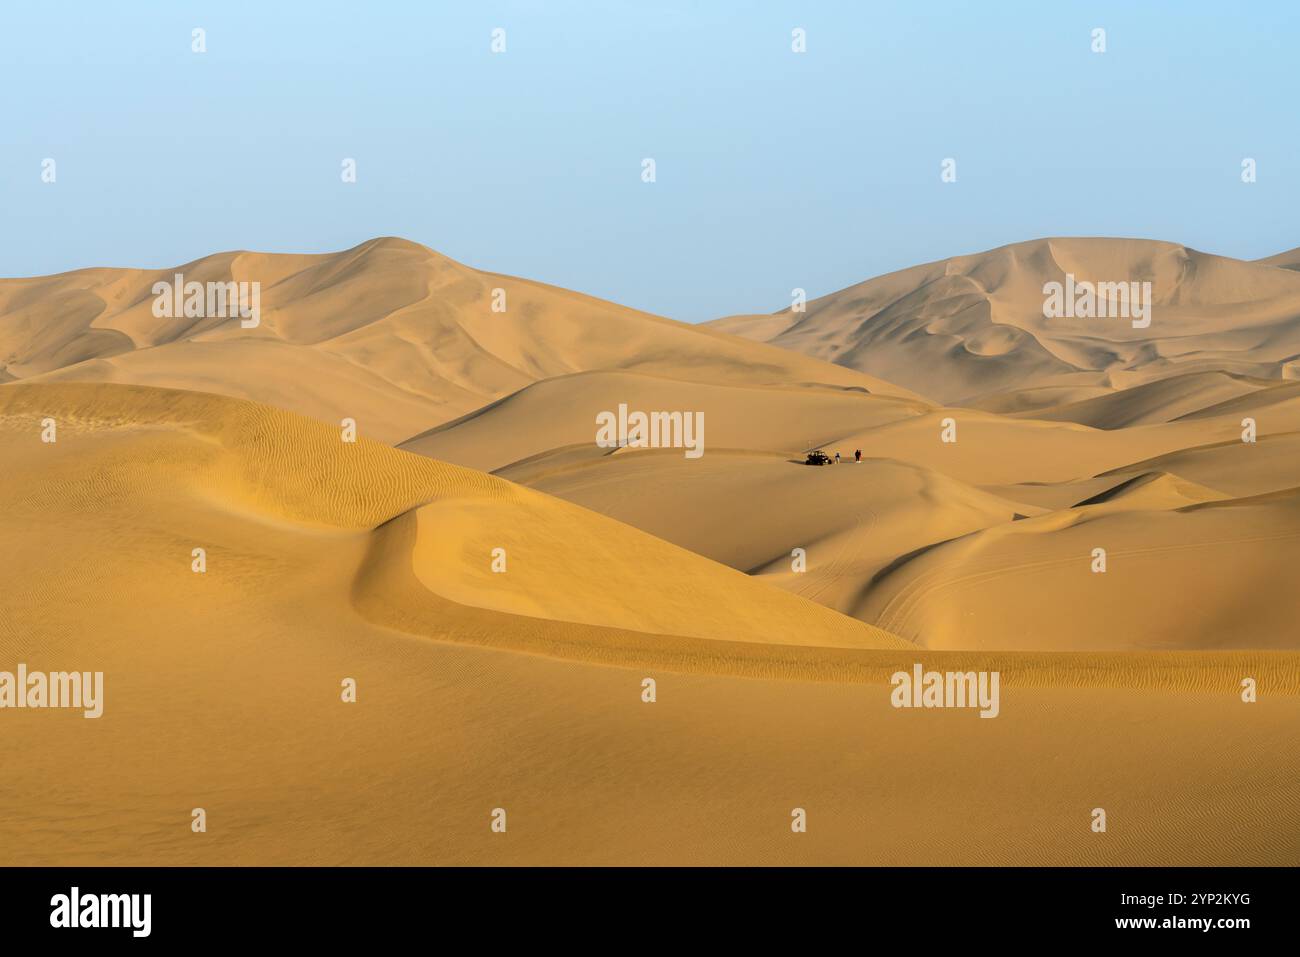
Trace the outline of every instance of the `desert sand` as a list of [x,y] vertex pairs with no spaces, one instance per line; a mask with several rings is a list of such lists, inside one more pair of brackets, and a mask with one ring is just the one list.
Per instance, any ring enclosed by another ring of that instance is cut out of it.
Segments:
[[[1300,328],[1294,320],[1300,308],[1300,274],[1289,268],[1294,252],[1256,263],[1207,254],[1172,243],[1125,239],[1053,238],[1015,244],[980,254],[956,257],[882,276],[808,302],[805,314],[780,313],[780,320],[733,317],[715,321],[711,327],[768,342],[880,376],[942,402],[964,404],[996,392],[1051,388],[1068,391],[1104,387],[1121,389],[1178,373],[1205,371],[1293,379],[1300,375]],[[1154,310],[1151,326],[1139,329],[1122,320],[1048,319],[1043,315],[1044,282],[1063,281],[1067,273],[1088,282],[1150,281]]]
[[[57,276],[0,281],[0,379],[104,381],[198,390],[252,399],[331,422],[351,416],[368,436],[393,443],[478,409],[540,380],[581,371],[626,370],[703,382],[787,385],[825,379],[832,384],[910,396],[906,389],[784,350],[709,332],[543,284],[474,270],[409,241],[384,237],[337,254],[310,256],[226,253],[163,270],[89,269]],[[230,319],[154,317],[152,285],[178,275],[195,282],[260,281],[260,323],[251,330]],[[493,312],[493,290],[504,290],[504,313]]]
[[[408,241],[385,239],[322,257],[225,252],[173,270],[93,270],[0,283],[0,485],[0,668],[103,670],[104,716],[52,710],[0,710],[10,750],[0,802],[0,864],[1300,864],[1300,641],[1293,567],[1300,558],[1300,280],[1287,254],[1253,264],[1135,240],[1042,240],[907,270],[810,302],[807,311],[689,326],[538,283],[473,270]],[[1043,318],[1041,284],[1064,271],[1153,281],[1153,324]],[[995,721],[963,709],[894,709],[889,677],[920,662],[926,669],[1000,672],[1003,692]],[[262,282],[262,322],[154,317],[150,288],[173,275]],[[705,451],[597,447],[595,416],[618,405],[703,414]],[[812,448],[844,454],[839,466],[802,465]],[[807,833],[791,832],[792,809],[807,811]],[[506,833],[490,830],[492,809],[508,811]],[[506,290],[507,312],[491,312],[492,289]],[[1108,813],[1107,833],[1090,830],[1095,807]],[[361,438],[343,441],[342,419],[355,418]],[[209,829],[192,832],[191,809],[202,807]],[[1258,701],[1242,701],[1242,679],[1258,683]],[[1257,422],[1257,441],[1241,441],[1245,417]]]

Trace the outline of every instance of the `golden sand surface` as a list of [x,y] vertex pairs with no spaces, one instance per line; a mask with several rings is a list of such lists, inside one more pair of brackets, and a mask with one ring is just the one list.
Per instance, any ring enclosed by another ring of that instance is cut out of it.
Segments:
[[[103,716],[50,708],[1,709],[0,864],[1300,864],[1300,592],[1293,584],[1300,557],[1300,274],[1280,262],[1239,263],[1169,244],[1122,240],[1042,240],[901,272],[810,302],[807,316],[734,317],[696,328],[541,284],[474,270],[399,239],[318,257],[226,252],[180,268],[189,277],[262,281],[262,323],[154,318],[148,291],[174,270],[95,270],[0,283],[0,669],[103,672]],[[1148,274],[1158,292],[1152,326],[1054,324],[1037,314],[1042,280],[1068,269],[1083,276]],[[596,415],[620,405],[701,415],[704,454],[596,445]],[[892,677],[922,669],[1000,675],[996,720],[968,708],[895,708]],[[804,466],[812,448],[843,453],[840,465]],[[504,316],[487,309],[494,288],[509,294]]]

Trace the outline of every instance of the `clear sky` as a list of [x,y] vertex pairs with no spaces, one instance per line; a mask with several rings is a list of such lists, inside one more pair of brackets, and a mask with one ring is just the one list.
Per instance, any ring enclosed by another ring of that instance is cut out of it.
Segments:
[[[1299,4],[1292,2],[924,2],[701,0],[478,2],[51,2],[5,3],[0,18],[0,276],[34,275],[93,265],[166,267],[226,249],[314,252],[344,248],[378,235],[402,235],[476,267],[539,279],[684,320],[781,309],[797,285],[815,296],[908,265],[1047,235],[1115,235],[1172,240],[1217,253],[1252,259],[1300,245]],[[1256,159],[1258,182],[1241,183],[1241,162]],[[341,182],[342,159],[356,159],[357,183]],[[807,53],[791,52],[791,30],[807,31]],[[956,159],[957,182],[941,183],[941,162]],[[191,52],[193,28],[205,29],[207,53]],[[491,53],[491,31],[505,29],[506,52]],[[1106,29],[1106,53],[1090,51],[1096,27]],[[657,182],[641,181],[646,157],[655,159]],[[40,180],[45,158],[55,159],[55,183]]]

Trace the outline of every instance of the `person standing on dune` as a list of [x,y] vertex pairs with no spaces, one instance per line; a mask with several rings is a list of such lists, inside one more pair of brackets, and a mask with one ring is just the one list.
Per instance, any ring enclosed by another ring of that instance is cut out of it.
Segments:
[[838,450],[835,454],[835,464],[840,464],[841,458],[840,452]]
[[855,459],[855,463],[860,464],[862,457],[862,450],[859,449],[855,451],[854,455]]

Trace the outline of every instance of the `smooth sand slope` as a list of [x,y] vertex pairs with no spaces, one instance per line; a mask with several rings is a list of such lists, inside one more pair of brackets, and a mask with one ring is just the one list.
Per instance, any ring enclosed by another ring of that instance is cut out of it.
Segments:
[[[394,443],[473,411],[528,384],[554,376],[593,370],[626,370],[688,381],[791,386],[813,384],[907,396],[908,391],[863,374],[771,347],[665,319],[541,283],[474,270],[413,242],[383,237],[339,253],[306,256],[234,252],[217,254],[173,269],[90,269],[47,277],[0,280],[0,379],[120,382],[197,390],[253,399],[331,422],[353,417],[365,435]],[[177,273],[187,282],[261,282],[259,326],[244,329],[238,318],[155,318],[153,284],[172,281]],[[493,311],[494,290],[503,290],[504,313]]]
[[[891,636],[607,519],[505,481],[368,442],[341,443],[337,428],[240,400],[132,386],[59,383],[0,387],[0,494],[0,666],[105,671],[104,717],[49,710],[0,711],[11,753],[0,793],[0,861],[7,864],[458,863],[923,863],[1294,864],[1300,861],[1300,757],[1291,745],[1300,711],[1300,662],[1294,653],[975,654],[912,650]],[[971,710],[906,711],[890,708],[887,674],[918,659],[928,667],[1000,669],[1004,680],[999,718],[981,721]],[[1004,505],[917,469],[881,462],[876,481],[966,496],[975,523],[997,520]],[[491,548],[506,547],[509,571],[489,579]],[[1259,703],[1239,701],[1242,676],[1259,680]],[[791,808],[808,810],[808,834],[790,833]],[[1095,806],[1108,809],[1108,833],[1088,829]],[[190,832],[192,808],[207,810],[208,833]],[[508,810],[508,833],[490,832],[494,807]],[[357,703],[340,701],[342,678],[357,680]],[[642,678],[657,678],[657,702],[642,702]],[[191,571],[192,548],[207,549],[207,572]],[[57,421],[57,443],[39,441],[44,418]],[[844,471],[806,470],[841,483]]]

